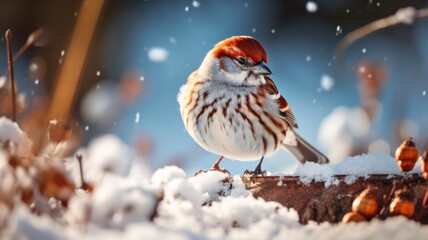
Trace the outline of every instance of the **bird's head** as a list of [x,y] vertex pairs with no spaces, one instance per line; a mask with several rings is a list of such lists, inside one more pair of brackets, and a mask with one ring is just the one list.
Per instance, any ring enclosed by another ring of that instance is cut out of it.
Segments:
[[212,81],[221,81],[230,84],[240,86],[258,86],[265,83],[264,75],[271,75],[270,69],[266,66],[267,60],[267,55],[265,50],[261,44],[255,38],[247,36],[234,36],[217,43],[211,51],[209,51],[198,71],[201,76]]

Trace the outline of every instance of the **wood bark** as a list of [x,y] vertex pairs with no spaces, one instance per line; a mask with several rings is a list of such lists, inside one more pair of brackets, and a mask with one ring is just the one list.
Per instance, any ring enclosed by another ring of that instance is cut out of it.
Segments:
[[[243,177],[246,188],[252,192],[255,197],[260,197],[267,201],[276,201],[288,208],[293,208],[298,212],[299,218],[301,223],[305,224],[312,220],[319,223],[326,221],[333,223],[340,222],[345,214],[351,211],[353,201],[357,195],[369,186],[376,187],[380,208],[385,207],[389,209],[389,205],[388,198],[395,183],[396,187],[395,190],[403,189],[406,186],[415,192],[414,202],[416,206],[416,211],[413,220],[418,221],[424,224],[428,224],[428,208],[422,206],[424,197],[428,188],[428,181],[426,181],[418,174],[403,176],[379,175],[371,175],[364,177],[359,177],[351,183],[346,175],[338,175],[333,177],[333,181],[326,182],[322,181],[313,181],[308,184],[303,183],[298,176],[274,176],[249,178]],[[378,215],[377,217],[383,219],[389,217],[389,211],[385,211],[384,216]]]

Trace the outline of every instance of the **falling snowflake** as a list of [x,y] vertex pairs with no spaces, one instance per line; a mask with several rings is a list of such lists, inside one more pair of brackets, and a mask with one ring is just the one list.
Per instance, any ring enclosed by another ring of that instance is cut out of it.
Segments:
[[306,4],[306,10],[311,13],[312,13],[316,12],[318,7],[316,3],[311,1],[308,1]]
[[140,114],[141,113],[137,112],[135,118],[135,123],[139,123],[140,119]]
[[89,129],[89,126],[87,124],[84,129],[86,131],[90,130]]
[[277,31],[275,29],[271,29],[271,33],[273,34]]
[[192,4],[192,5],[194,8],[198,8],[200,5],[201,4],[197,1],[193,1]]
[[311,60],[312,59],[310,55],[309,55],[307,56],[306,57],[306,62],[310,62]]
[[340,35],[342,33],[342,29],[340,25],[339,24],[336,28],[336,36]]
[[100,76],[100,71],[97,71],[96,74],[96,76]]
[[366,48],[363,48],[362,51],[362,53],[366,53]]
[[252,31],[254,34],[256,32],[256,28],[253,28]]
[[423,96],[426,96],[426,92],[425,89],[422,93]]
[[324,75],[321,77],[320,84],[322,89],[326,91],[329,91],[334,85],[334,80],[328,75]]
[[187,5],[185,8],[186,13],[187,12],[189,11],[189,7]]
[[156,62],[161,62],[166,60],[168,56],[168,52],[166,49],[159,47],[153,47],[148,50],[148,56],[151,61]]

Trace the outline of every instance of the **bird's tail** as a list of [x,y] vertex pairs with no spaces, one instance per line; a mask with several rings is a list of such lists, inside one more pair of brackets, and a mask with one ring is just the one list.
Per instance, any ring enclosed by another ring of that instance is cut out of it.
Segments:
[[291,129],[288,129],[286,139],[282,145],[284,149],[291,153],[291,155],[300,162],[303,163],[307,161],[323,164],[329,163],[329,159],[323,154],[311,145],[295,132]]

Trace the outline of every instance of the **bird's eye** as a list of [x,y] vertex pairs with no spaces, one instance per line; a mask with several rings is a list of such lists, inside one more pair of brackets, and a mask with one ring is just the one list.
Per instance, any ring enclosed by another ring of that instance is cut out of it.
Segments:
[[237,59],[238,63],[242,65],[246,64],[246,62],[247,62],[245,58],[241,57],[238,57]]

